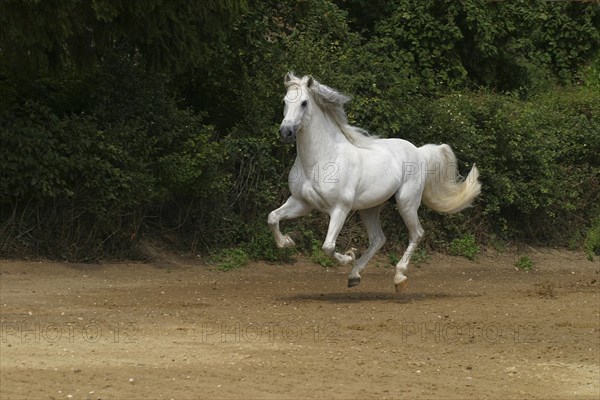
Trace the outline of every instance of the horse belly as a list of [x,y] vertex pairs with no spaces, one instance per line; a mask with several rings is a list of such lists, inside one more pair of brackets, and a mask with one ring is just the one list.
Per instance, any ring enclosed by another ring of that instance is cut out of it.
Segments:
[[353,209],[357,210],[371,208],[382,204],[395,195],[400,185],[399,183],[392,182],[388,182],[379,186],[375,184],[370,187],[358,191],[353,203]]
[[379,162],[369,162],[365,163],[361,178],[358,183],[353,204],[353,209],[364,209],[373,207],[381,204],[385,202],[397,192],[402,184],[402,176],[397,169],[396,162],[390,158],[384,162],[380,159]]

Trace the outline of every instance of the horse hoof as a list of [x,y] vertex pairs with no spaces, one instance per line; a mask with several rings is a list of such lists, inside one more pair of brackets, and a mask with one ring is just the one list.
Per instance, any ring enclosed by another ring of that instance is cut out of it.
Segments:
[[359,277],[348,278],[348,286],[349,288],[352,287],[359,285],[361,281],[361,278]]
[[355,248],[354,247],[343,253],[346,255],[350,257],[351,257],[352,261],[354,261],[361,256],[360,252]]
[[295,242],[294,241],[289,235],[285,235],[282,240],[281,242],[277,243],[278,247],[284,249],[282,248],[287,248],[295,246]]
[[407,277],[404,277],[404,279],[400,281],[401,282],[395,284],[395,288],[396,292],[400,293],[406,289],[408,285],[408,281]]

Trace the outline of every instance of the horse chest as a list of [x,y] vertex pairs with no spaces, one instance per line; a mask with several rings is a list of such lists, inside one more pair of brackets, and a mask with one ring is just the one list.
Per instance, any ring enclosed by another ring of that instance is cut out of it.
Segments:
[[305,181],[301,188],[301,197],[313,207],[321,211],[326,212],[334,205],[339,203],[340,195],[339,191],[330,184],[324,184],[317,182]]

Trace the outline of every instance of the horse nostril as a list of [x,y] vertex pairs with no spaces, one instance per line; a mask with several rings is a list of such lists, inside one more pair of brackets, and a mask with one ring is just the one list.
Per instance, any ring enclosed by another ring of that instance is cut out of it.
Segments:
[[285,142],[290,142],[294,140],[295,138],[295,131],[294,127],[285,125],[280,127],[279,131],[281,140]]
[[282,138],[289,138],[292,134],[292,130],[290,127],[284,126],[279,129],[280,134]]

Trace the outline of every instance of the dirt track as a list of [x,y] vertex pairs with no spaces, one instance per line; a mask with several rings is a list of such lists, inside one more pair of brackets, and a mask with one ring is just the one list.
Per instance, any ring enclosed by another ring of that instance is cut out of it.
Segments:
[[364,272],[361,286],[346,289],[347,268],[327,269],[300,261],[293,265],[254,264],[239,270],[221,272],[185,259],[145,264],[73,264],[42,262],[2,261],[0,272],[1,371],[0,394],[1,399],[74,399],[317,398],[469,398],[507,399],[512,398],[573,398],[596,399],[600,398],[600,263],[587,261],[581,253],[531,250],[535,271],[527,272],[514,269],[515,255],[507,254],[482,256],[474,263],[461,258],[436,255],[420,268],[411,267],[408,291],[399,295],[393,291],[393,270],[372,265]]

